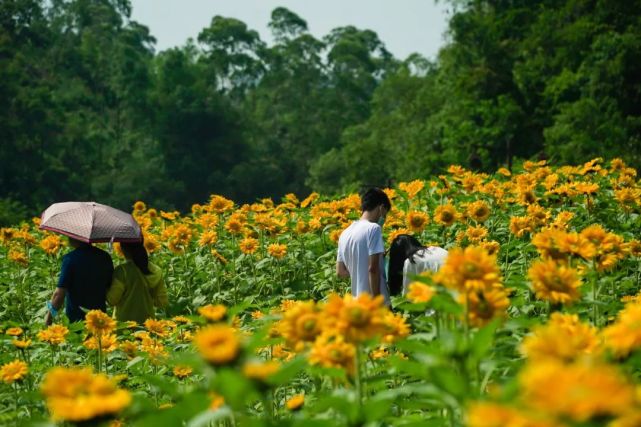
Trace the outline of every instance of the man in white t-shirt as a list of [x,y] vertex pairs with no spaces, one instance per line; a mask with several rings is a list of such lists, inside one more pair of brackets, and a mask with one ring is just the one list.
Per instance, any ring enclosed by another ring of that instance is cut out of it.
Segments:
[[391,204],[387,195],[380,188],[370,188],[361,198],[361,206],[362,214],[360,219],[354,222],[342,232],[339,239],[336,268],[338,277],[351,278],[351,288],[353,297],[366,292],[376,296],[380,294],[384,296],[386,305],[390,304],[389,292],[386,283],[384,267],[384,247],[382,233],[382,226],[386,216],[391,208]]

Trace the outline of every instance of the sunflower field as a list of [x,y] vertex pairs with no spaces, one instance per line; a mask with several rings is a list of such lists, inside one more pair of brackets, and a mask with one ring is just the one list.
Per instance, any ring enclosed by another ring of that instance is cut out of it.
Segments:
[[[591,426],[641,426],[641,185],[636,171],[619,160],[596,159],[579,166],[552,167],[543,162],[526,162],[512,172],[502,168],[492,175],[474,173],[455,165],[433,180],[407,182],[386,190],[393,204],[383,231],[388,245],[397,234],[412,234],[425,244],[445,247],[450,253],[440,272],[415,278],[406,296],[393,298],[393,311],[368,295],[352,298],[349,283],[335,275],[336,244],[341,231],[361,214],[359,195],[330,198],[314,193],[302,200],[289,193],[279,203],[269,199],[241,206],[217,194],[187,214],[159,211],[138,201],[132,211],[142,228],[151,260],[163,268],[170,304],[143,324],[119,323],[101,311],[89,311],[84,322],[68,324],[62,315],[51,327],[44,327],[45,304],[55,287],[65,243],[59,236],[38,230],[38,218],[0,231],[0,425],[211,426],[425,426],[518,427]],[[114,265],[123,260],[117,244],[113,246]]]

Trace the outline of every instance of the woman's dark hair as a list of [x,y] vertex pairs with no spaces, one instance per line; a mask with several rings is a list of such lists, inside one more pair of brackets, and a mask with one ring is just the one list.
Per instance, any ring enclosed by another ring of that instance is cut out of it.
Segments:
[[394,239],[390,246],[390,254],[388,272],[388,282],[390,295],[398,295],[402,292],[403,284],[403,268],[406,259],[409,259],[411,263],[415,262],[413,258],[416,253],[421,250],[426,249],[417,239],[410,235],[405,234],[401,234]]
[[381,205],[382,205],[389,211],[391,208],[391,203],[387,195],[384,191],[379,188],[374,187],[367,190],[361,197],[361,211],[370,211]]
[[144,242],[140,242],[130,243],[121,242],[121,248],[126,257],[132,260],[137,267],[146,275],[150,274],[149,265],[148,254],[144,245]]

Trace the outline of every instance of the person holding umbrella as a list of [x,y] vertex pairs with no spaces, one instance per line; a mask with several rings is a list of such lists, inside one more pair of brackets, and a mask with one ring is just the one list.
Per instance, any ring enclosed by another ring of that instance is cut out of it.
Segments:
[[69,245],[75,249],[64,256],[58,283],[51,299],[47,304],[48,309],[45,321],[47,325],[51,324],[65,301],[65,312],[70,322],[84,321],[85,315],[83,308],[87,310],[96,309],[106,312],[106,294],[111,282],[114,268],[111,257],[107,252],[92,245],[69,237]]
[[62,266],[57,287],[51,299],[47,304],[48,311],[45,320],[46,325],[50,325],[65,302],[65,314],[71,322],[84,320],[86,311],[94,309],[106,311],[106,295],[111,283],[114,270],[111,255],[91,244],[101,242],[142,242],[142,234],[139,226],[131,215],[111,207],[92,202],[66,202],[51,205],[41,216],[41,229],[60,233],[69,237],[69,244],[75,249],[63,257]]

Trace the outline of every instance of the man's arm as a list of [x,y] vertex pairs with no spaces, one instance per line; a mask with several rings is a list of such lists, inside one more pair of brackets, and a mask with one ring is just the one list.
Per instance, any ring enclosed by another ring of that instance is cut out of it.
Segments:
[[336,273],[338,277],[342,278],[346,278],[350,277],[349,271],[347,269],[345,265],[342,261],[337,261],[336,266]]
[[[63,305],[66,293],[65,289],[61,287],[57,287],[54,292],[51,301],[50,300],[51,305],[56,312],[60,310]],[[53,316],[51,310],[48,310],[46,315],[45,320],[46,325],[51,325],[53,320]]]
[[368,268],[370,289],[372,296],[380,295],[380,276],[381,278],[380,269],[380,260],[383,255],[382,253],[378,253],[369,256],[369,264]]

